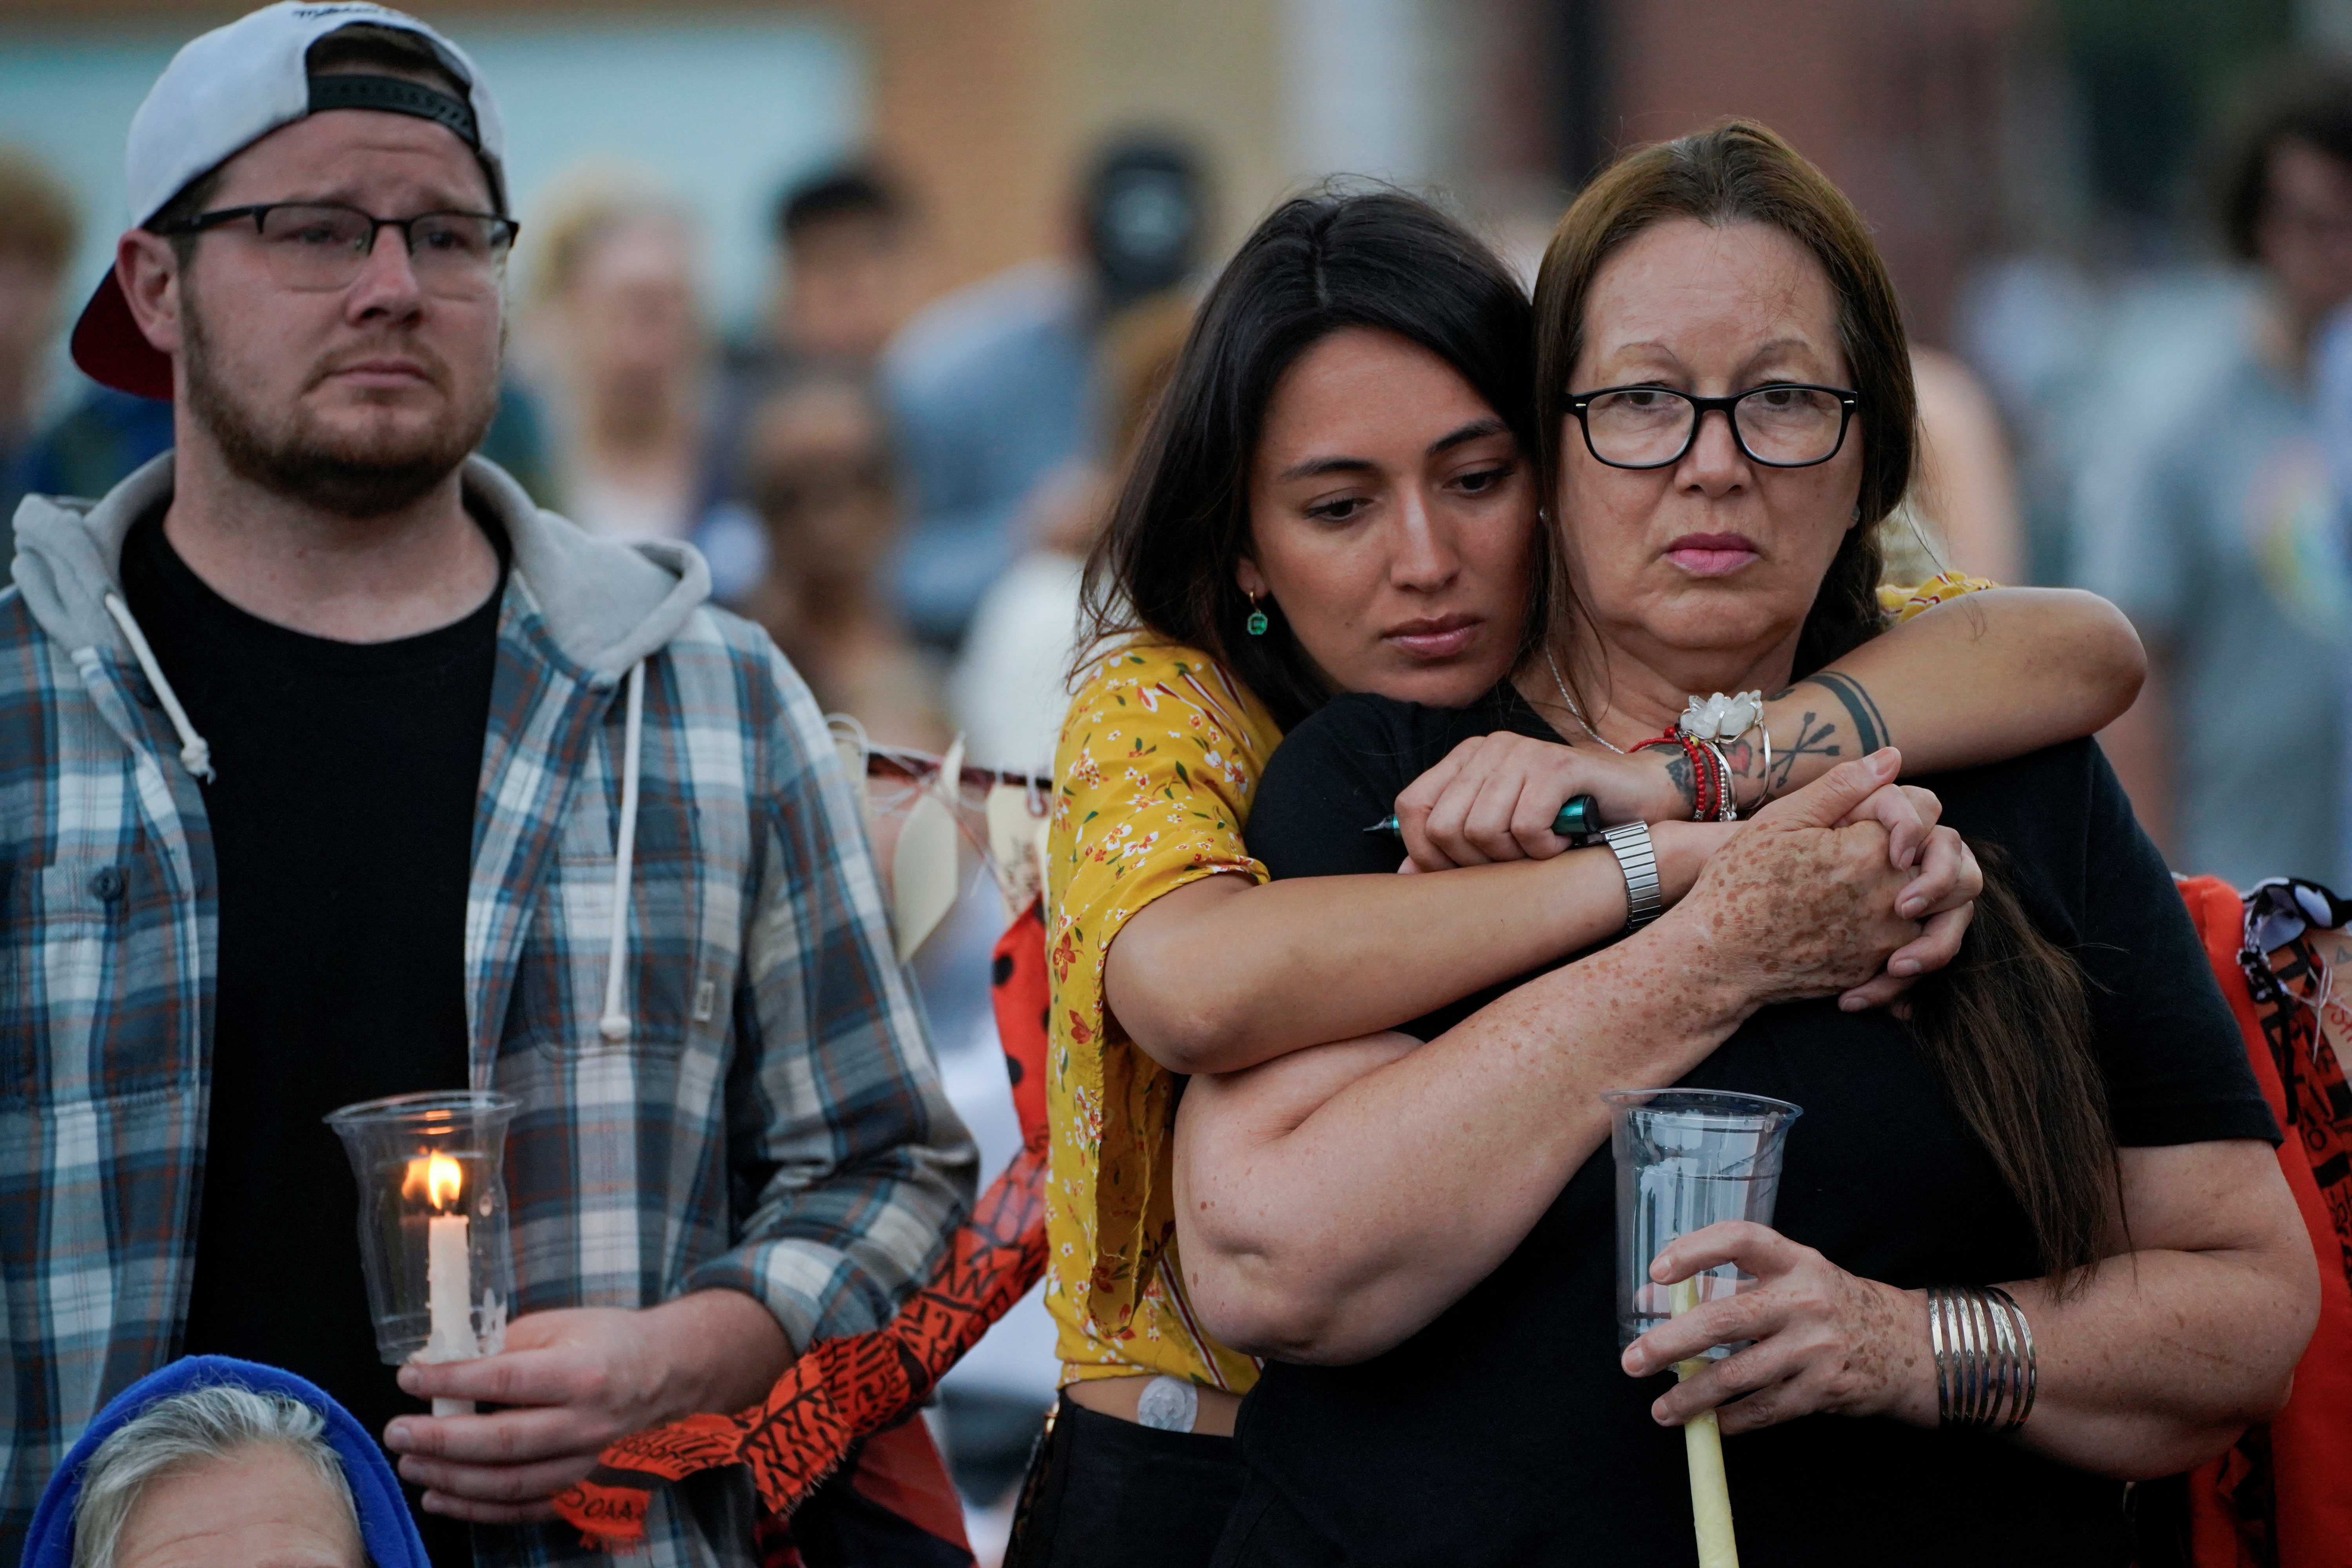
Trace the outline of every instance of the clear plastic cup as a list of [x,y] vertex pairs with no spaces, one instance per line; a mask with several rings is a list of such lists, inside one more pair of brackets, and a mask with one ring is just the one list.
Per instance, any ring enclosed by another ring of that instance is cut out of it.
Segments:
[[[1772,1222],[1786,1133],[1801,1109],[1785,1101],[1745,1094],[1697,1089],[1612,1090],[1601,1097],[1611,1109],[1617,1201],[1617,1313],[1622,1348],[1674,1314],[1668,1287],[1653,1283],[1648,1270],[1658,1253],[1677,1237],[1727,1219]],[[1755,1280],[1727,1262],[1695,1278],[1700,1302],[1733,1295]],[[1717,1360],[1740,1347],[1729,1344],[1709,1348],[1706,1357]]]
[[461,1360],[499,1352],[514,1294],[514,1272],[502,1163],[507,1128],[521,1103],[513,1096],[489,1091],[404,1095],[344,1106],[323,1119],[342,1139],[359,1189],[358,1237],[376,1341],[385,1364]]

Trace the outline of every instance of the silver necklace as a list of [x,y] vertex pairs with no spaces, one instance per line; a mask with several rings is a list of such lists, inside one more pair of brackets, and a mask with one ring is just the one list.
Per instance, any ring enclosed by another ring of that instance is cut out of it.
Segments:
[[1601,735],[1582,712],[1570,693],[1550,650],[1546,648],[1547,663],[1562,700],[1568,710],[1590,738],[1616,754],[1622,755],[1628,754]]

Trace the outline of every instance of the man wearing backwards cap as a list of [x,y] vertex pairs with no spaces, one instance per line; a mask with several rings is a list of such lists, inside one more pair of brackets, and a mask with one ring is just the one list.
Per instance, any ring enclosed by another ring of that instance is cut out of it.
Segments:
[[[706,605],[708,571],[688,546],[601,543],[543,511],[472,451],[496,396],[508,220],[499,116],[466,56],[418,21],[370,5],[283,5],[204,36],[176,56],[133,121],[127,160],[136,226],[74,333],[78,362],[107,384],[173,399],[176,447],[95,502],[31,498],[17,514],[16,591],[0,596],[0,1245],[14,1394],[0,1441],[0,1563],[10,1560],[49,1471],[108,1399],[184,1350],[284,1364],[324,1387],[385,1438],[419,1497],[436,1555],[500,1563],[572,1556],[543,1502],[625,1431],[755,1401],[809,1339],[873,1327],[923,1269],[970,1189],[971,1147],[944,1101],[836,753],[805,689],[761,632]],[[522,1100],[507,1153],[520,1297],[502,1355],[432,1367],[378,1365],[357,1257],[354,1184],[323,1111],[384,1093],[494,1087]],[[662,1500],[650,1532],[656,1563],[751,1563],[750,1491],[740,1471]],[[491,1413],[433,1418],[422,1399],[482,1400]]]

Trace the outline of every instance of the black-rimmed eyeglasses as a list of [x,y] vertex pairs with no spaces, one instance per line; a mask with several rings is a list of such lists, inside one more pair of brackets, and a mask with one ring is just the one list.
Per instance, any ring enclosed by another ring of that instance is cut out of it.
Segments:
[[1825,462],[1839,452],[1859,400],[1854,391],[1804,384],[1773,383],[1725,397],[1702,397],[1660,386],[1623,386],[1570,395],[1569,407],[1580,423],[1589,452],[1601,462],[1620,468],[1646,469],[1675,465],[1687,452],[1706,413],[1723,411],[1739,449],[1755,463],[1780,468],[1800,468]]
[[460,211],[435,211],[404,218],[383,218],[343,204],[277,203],[218,209],[151,228],[159,235],[195,234],[233,222],[251,221],[275,282],[294,290],[326,291],[347,288],[360,274],[382,228],[400,230],[418,284],[430,293],[451,298],[473,298],[495,288],[519,225],[499,216]]

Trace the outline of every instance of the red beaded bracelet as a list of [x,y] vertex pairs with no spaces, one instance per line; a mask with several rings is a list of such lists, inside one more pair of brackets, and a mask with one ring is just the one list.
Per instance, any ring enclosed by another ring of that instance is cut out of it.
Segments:
[[1677,743],[1689,760],[1693,770],[1694,821],[1713,820],[1720,803],[1720,790],[1728,780],[1718,783],[1712,757],[1696,739],[1683,733],[1677,729],[1667,731],[1655,743]]

